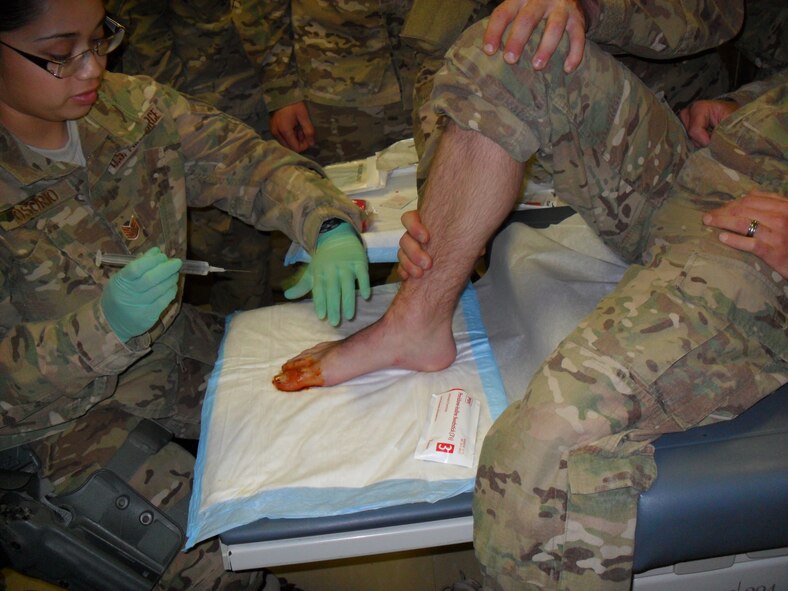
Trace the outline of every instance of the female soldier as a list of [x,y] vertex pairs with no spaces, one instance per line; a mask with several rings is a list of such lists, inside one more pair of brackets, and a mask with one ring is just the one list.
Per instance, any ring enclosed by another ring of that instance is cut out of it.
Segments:
[[[106,16],[101,0],[7,0],[0,15],[0,413],[0,447],[6,458],[37,457],[40,477],[50,482],[55,498],[78,490],[71,505],[97,508],[92,531],[104,531],[102,548],[76,567],[27,540],[19,530],[3,531],[0,544],[10,559],[25,558],[25,569],[54,580],[78,573],[82,587],[131,588],[131,584],[111,582],[107,573],[122,571],[154,581],[160,573],[159,588],[242,588],[260,586],[261,575],[224,573],[215,540],[184,553],[146,543],[145,532],[113,534],[111,511],[130,505],[150,507],[155,523],[167,523],[166,512],[176,521],[191,492],[193,458],[160,431],[162,425],[178,437],[197,438],[205,378],[214,361],[223,326],[221,319],[181,304],[180,259],[186,255],[186,207],[213,205],[260,229],[280,229],[315,254],[295,293],[302,294],[313,288],[318,315],[338,323],[341,303],[346,317],[353,316],[356,279],[364,296],[369,291],[365,253],[354,229],[360,222],[358,210],[311,163],[273,142],[265,142],[241,123],[145,78],[105,73],[106,55],[120,44],[124,28]],[[140,255],[120,271],[95,265],[95,251]],[[113,501],[97,493],[96,470],[110,467],[115,488],[126,491]],[[102,555],[110,563],[125,556],[107,571],[97,566]]]

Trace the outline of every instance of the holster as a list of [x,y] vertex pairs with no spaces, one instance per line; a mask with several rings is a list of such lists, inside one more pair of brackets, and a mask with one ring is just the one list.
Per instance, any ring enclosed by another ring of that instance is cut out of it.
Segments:
[[[0,452],[0,480],[0,556],[15,570],[75,591],[92,591],[114,589],[146,591],[154,586],[182,546],[184,538],[181,526],[139,494],[111,469],[101,469],[95,472],[76,490],[56,496],[47,495],[48,483],[39,477],[37,457],[27,449],[28,458],[24,458],[24,447]],[[17,466],[9,468],[11,453],[16,455]],[[142,429],[152,433],[150,423]]]

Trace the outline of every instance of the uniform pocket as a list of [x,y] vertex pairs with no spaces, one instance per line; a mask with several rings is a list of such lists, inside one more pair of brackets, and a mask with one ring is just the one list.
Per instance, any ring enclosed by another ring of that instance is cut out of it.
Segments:
[[101,225],[93,211],[73,186],[67,181],[62,181],[49,187],[45,192],[53,196],[52,206],[33,213],[25,222],[3,233],[3,238],[11,247],[9,251],[9,263],[13,279],[9,284],[14,304],[24,321],[36,321],[61,316],[85,303],[96,295],[95,251],[91,254],[82,246],[81,239],[94,236],[101,231]]
[[734,403],[746,406],[758,400],[762,396],[755,377],[775,362],[774,346],[785,348],[784,335],[778,327],[781,315],[775,294],[776,285],[772,285],[743,261],[707,253],[692,253],[675,279],[662,292],[656,291],[649,302],[644,303],[642,316],[652,318],[647,322],[638,322],[632,327],[636,339],[642,337],[640,354],[634,356],[629,368],[645,386],[667,414],[683,429],[695,426],[716,410]]
[[628,440],[626,435],[615,434],[593,443],[570,451],[567,464],[569,488],[573,494],[593,494],[623,488],[632,488],[639,491],[645,491],[650,487],[656,477],[656,466],[653,459],[654,449],[649,442]]

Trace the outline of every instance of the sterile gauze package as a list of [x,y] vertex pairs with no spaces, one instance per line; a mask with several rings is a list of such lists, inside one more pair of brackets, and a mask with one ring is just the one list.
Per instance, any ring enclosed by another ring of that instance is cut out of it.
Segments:
[[460,388],[454,388],[446,392],[432,395],[430,403],[430,415],[418,443],[414,457],[418,459],[472,467],[474,462],[476,437],[481,405],[479,400],[473,398]]

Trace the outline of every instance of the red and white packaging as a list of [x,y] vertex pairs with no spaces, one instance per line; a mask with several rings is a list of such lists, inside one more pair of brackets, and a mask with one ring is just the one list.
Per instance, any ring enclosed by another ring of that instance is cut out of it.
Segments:
[[367,232],[371,225],[372,221],[372,213],[371,208],[368,208],[367,200],[354,198],[350,200],[363,212],[362,227],[362,232]]
[[476,438],[481,404],[479,400],[473,398],[460,388],[454,388],[446,392],[432,395],[430,406],[430,415],[420,438],[414,455],[415,459],[472,467],[474,462]]

